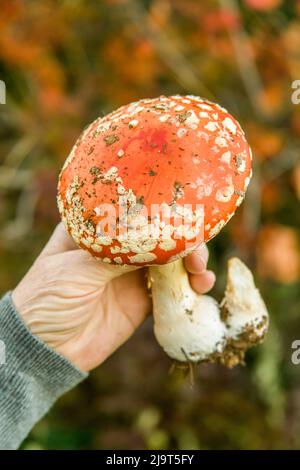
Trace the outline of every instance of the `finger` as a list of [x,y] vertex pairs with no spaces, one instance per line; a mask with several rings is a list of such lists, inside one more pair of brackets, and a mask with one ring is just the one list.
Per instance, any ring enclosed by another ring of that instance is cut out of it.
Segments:
[[136,271],[128,273],[123,277],[114,279],[113,282],[119,297],[126,306],[127,318],[130,318],[135,330],[148,314],[149,315],[152,311],[152,303],[147,286],[148,272],[148,268],[141,268]]
[[140,269],[140,267],[134,266],[127,266],[111,265],[104,263],[99,259],[95,259],[88,251],[77,249],[55,254],[47,258],[40,257],[35,261],[38,263],[42,263],[42,270],[47,262],[47,270],[59,273],[58,277],[69,282],[74,286],[75,286],[80,295],[85,293],[87,288],[90,289],[92,286],[96,290],[104,287],[113,280],[118,277]]
[[204,294],[211,290],[214,285],[215,281],[215,274],[211,271],[205,271],[202,273],[197,275],[193,274],[190,274],[189,278],[191,287],[198,293],[200,294]]
[[131,272],[141,269],[144,266],[124,265],[116,265],[104,263],[103,261],[99,260],[95,260],[98,264],[101,270],[102,276],[103,276],[105,281],[108,282],[118,277]]
[[207,246],[203,244],[193,252],[187,256],[184,260],[185,267],[189,273],[194,274],[199,274],[204,271],[205,271],[207,264],[209,256],[209,252]]
[[77,246],[71,237],[67,232],[62,222],[60,222],[56,227],[51,237],[46,245],[42,251],[40,256],[48,256],[76,249],[78,248]]
[[61,221],[56,227],[51,237],[41,253],[40,257],[64,254],[70,266],[77,264],[77,266],[81,266],[82,271],[88,276],[89,274],[93,276],[97,275],[98,279],[104,283],[108,282],[117,277],[140,268],[140,266],[116,265],[105,263],[100,259],[96,259],[88,252],[79,248],[68,233]]

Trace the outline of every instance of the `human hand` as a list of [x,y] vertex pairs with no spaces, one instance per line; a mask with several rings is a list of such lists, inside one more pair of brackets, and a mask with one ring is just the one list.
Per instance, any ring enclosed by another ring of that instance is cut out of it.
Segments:
[[[32,333],[69,360],[83,371],[88,371],[98,366],[128,339],[151,311],[151,301],[147,288],[146,269],[132,266],[116,266],[103,263],[77,247],[65,230],[61,222],[56,228],[49,241],[28,272],[12,293],[12,299],[17,310]],[[185,258],[185,266],[189,274],[191,286],[199,293],[204,293],[211,289],[215,280],[214,274],[206,269],[208,258],[208,247],[204,246]]]

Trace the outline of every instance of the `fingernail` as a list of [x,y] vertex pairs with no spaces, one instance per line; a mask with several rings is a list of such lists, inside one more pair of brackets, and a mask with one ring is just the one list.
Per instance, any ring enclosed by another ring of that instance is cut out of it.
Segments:
[[205,270],[206,268],[206,261],[203,257],[202,255],[198,254],[196,254],[196,260],[197,260],[196,262],[199,267],[199,271],[201,272]]

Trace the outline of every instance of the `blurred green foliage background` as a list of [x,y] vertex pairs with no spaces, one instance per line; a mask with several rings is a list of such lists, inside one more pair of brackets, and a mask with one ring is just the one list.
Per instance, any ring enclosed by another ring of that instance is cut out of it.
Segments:
[[235,115],[245,129],[255,157],[254,176],[242,208],[218,238],[209,244],[211,255],[210,266],[217,272],[218,281],[213,293],[219,299],[224,288],[226,260],[233,254],[240,256],[253,270],[271,314],[271,328],[266,343],[247,354],[247,366],[229,370],[213,364],[197,368],[195,385],[192,389],[181,371],[169,375],[171,362],[160,350],[153,337],[150,319],[131,340],[90,376],[87,381],[61,399],[49,414],[35,428],[22,447],[29,449],[166,449],[259,449],[300,448],[300,367],[291,363],[291,342],[300,338],[299,226],[300,172],[299,146],[300,138],[300,105],[291,103],[292,82],[300,77],[300,2],[275,0],[105,0],[94,2],[83,0],[1,0],[0,31],[0,79],[5,81],[7,89],[7,105],[0,105],[0,294],[13,288],[34,260],[58,221],[55,197],[58,172],[82,128],[98,116],[139,98],[178,93],[200,95],[219,102]]

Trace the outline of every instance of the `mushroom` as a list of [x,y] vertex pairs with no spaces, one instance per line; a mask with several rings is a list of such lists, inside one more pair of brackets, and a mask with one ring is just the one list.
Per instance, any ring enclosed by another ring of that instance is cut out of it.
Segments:
[[149,279],[152,289],[154,312],[154,329],[157,340],[170,357],[182,362],[218,361],[230,367],[243,361],[245,350],[263,339],[268,325],[268,314],[250,272],[240,260],[233,258],[229,261],[228,280],[224,299],[220,306],[211,296],[196,294],[191,288],[181,259],[202,243],[207,242],[217,234],[233,215],[243,199],[251,177],[251,152],[242,129],[236,120],[221,106],[198,97],[177,95],[141,100],[123,107],[91,123],[75,144],[61,171],[58,188],[58,207],[65,226],[77,244],[104,262],[122,265],[149,266]]

